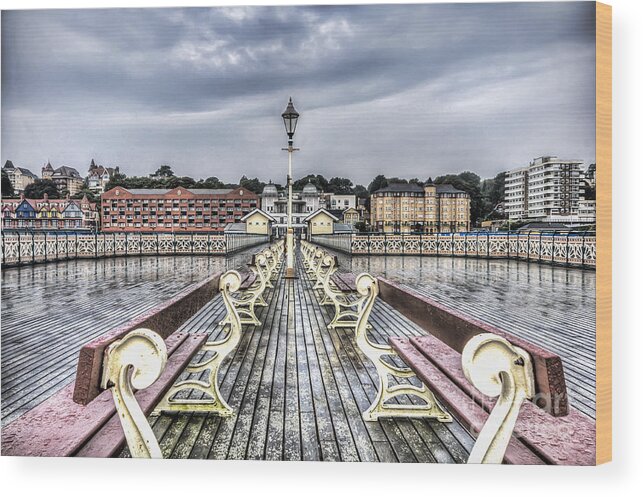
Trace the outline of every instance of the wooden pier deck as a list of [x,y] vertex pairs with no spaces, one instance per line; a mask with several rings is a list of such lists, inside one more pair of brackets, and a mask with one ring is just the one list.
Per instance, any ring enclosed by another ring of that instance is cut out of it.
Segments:
[[[262,326],[244,326],[243,337],[235,352],[224,363],[220,372],[221,392],[236,413],[228,418],[199,414],[167,413],[151,417],[150,421],[166,458],[193,458],[271,460],[428,462],[465,462],[474,441],[458,422],[444,424],[433,420],[390,419],[373,422],[363,422],[361,414],[370,404],[376,392],[377,375],[374,368],[355,346],[351,330],[329,331],[326,326],[332,318],[327,307],[320,306],[308,280],[302,278],[295,280],[281,280],[267,295],[268,307],[262,308],[259,316]],[[371,317],[375,337],[383,342],[388,335],[409,336],[423,333],[381,300],[376,305]],[[190,332],[210,332],[213,339],[220,333],[217,324],[226,314],[219,296],[182,327]]]
[[[356,347],[350,329],[328,330],[332,309],[321,305],[307,278],[291,281],[279,279],[275,289],[266,291],[267,307],[258,309],[262,326],[244,326],[241,343],[220,369],[221,392],[236,412],[230,419],[200,414],[165,414],[149,418],[166,458],[188,458],[346,461],[465,462],[474,440],[457,421],[445,424],[430,420],[393,419],[364,422],[361,415],[374,398],[378,378],[373,366]],[[74,379],[79,346],[132,318],[210,274],[243,265],[255,249],[229,257],[144,257],[74,261],[5,270],[2,274],[2,420],[4,424],[27,412]],[[487,261],[423,258],[340,258],[342,271],[366,271],[398,281],[436,300],[552,350],[563,357],[572,405],[593,418],[594,379],[592,321],[586,312],[592,309],[592,272],[547,267],[544,274],[532,266],[503,268],[502,264],[525,264],[514,261]],[[383,343],[390,336],[418,336],[425,332],[378,298],[371,317],[374,338]],[[219,295],[182,326],[186,332],[208,332],[214,340],[220,332],[218,323],[226,313]],[[590,300],[577,306],[580,293]],[[524,301],[531,294],[533,303]]]

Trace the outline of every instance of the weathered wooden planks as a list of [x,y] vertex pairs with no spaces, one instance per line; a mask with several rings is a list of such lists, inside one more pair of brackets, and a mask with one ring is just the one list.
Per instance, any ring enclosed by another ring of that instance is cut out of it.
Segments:
[[[232,417],[223,419],[212,415],[164,414],[150,419],[165,456],[175,458],[349,461],[430,462],[464,462],[473,443],[471,436],[456,422],[446,426],[426,420],[386,420],[369,424],[362,420],[361,413],[369,406],[378,381],[376,372],[355,346],[349,330],[330,331],[326,328],[332,318],[331,309],[321,307],[308,280],[301,278],[297,280],[278,280],[275,289],[266,292],[268,307],[260,309],[258,314],[263,326],[245,328],[239,346],[230,359],[225,361],[220,372],[222,393],[236,410]],[[373,314],[374,331],[383,343],[389,334],[408,336],[420,334],[419,328],[403,320],[392,308],[381,302]],[[212,339],[217,333],[217,323],[224,314],[217,299],[182,327],[184,331],[210,331]]]

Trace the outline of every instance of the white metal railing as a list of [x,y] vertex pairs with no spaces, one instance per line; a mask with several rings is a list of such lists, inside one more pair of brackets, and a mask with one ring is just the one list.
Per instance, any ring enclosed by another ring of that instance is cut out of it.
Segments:
[[377,233],[359,234],[311,235],[311,241],[320,245],[354,255],[408,255],[431,256],[451,256],[516,259],[537,262],[592,268],[596,266],[596,234],[592,232],[570,232],[566,233],[542,232],[537,233],[501,232],[476,232],[472,233],[412,234],[383,234]]
[[3,231],[1,245],[2,266],[6,266],[84,258],[92,258],[135,255],[225,255],[249,247],[269,242],[268,235],[247,234],[199,233],[129,233],[31,232]]

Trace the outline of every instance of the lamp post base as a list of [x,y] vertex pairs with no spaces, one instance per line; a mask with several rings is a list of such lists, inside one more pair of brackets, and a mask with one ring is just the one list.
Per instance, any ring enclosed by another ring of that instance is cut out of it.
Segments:
[[287,231],[286,238],[286,266],[284,278],[287,279],[296,279],[294,250],[294,231],[292,227],[289,227]]

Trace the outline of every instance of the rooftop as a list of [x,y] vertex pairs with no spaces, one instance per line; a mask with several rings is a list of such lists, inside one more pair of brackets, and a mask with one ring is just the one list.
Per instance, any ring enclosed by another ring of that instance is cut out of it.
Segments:
[[[376,191],[375,193],[397,192],[402,193],[402,192],[419,193],[424,192],[424,187],[414,183],[393,183]],[[467,193],[462,190],[456,189],[452,184],[435,184],[436,190],[439,193]]]

